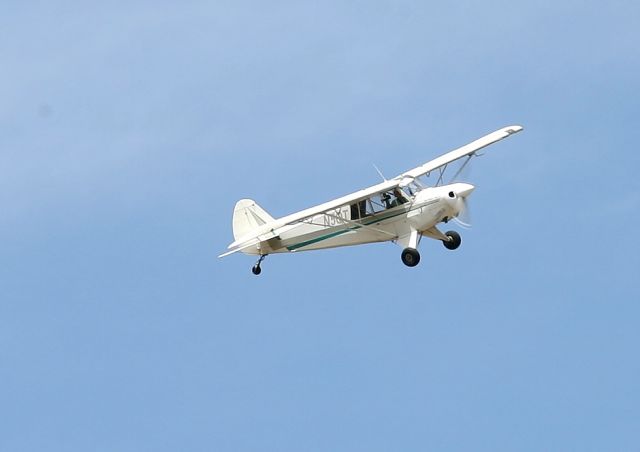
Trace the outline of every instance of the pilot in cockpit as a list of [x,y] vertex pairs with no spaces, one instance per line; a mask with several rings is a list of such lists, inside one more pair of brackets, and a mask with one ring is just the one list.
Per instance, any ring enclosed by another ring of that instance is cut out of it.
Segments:
[[388,209],[392,207],[391,196],[386,192],[385,192],[380,195],[380,199],[382,200],[384,204],[386,209]]
[[405,194],[398,188],[393,189],[393,194],[395,198],[395,199],[390,203],[389,208],[396,207],[405,203],[409,201],[408,200]]

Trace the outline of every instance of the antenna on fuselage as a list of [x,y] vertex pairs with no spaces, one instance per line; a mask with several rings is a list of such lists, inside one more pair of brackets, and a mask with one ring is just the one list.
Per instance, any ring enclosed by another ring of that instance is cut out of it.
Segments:
[[373,166],[382,179],[386,182],[387,180],[378,167],[373,163],[372,164]]

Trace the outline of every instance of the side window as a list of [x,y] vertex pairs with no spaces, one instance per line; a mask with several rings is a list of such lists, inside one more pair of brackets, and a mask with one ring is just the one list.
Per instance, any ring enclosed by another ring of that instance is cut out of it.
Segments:
[[383,211],[387,209],[389,204],[388,194],[384,193],[383,194],[379,194],[372,197],[366,200],[366,211],[368,215],[373,215],[379,212]]
[[363,200],[350,206],[351,216],[350,218],[353,220],[358,219],[364,218],[367,214],[367,200]]

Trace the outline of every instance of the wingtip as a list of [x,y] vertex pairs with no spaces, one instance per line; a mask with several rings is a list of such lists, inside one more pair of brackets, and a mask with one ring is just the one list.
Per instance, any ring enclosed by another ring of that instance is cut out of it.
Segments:
[[523,130],[523,126],[517,125],[513,125],[505,128],[505,130],[509,135],[517,133]]

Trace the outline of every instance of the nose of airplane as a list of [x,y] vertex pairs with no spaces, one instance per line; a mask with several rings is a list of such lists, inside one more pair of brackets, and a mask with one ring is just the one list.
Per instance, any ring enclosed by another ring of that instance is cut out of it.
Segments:
[[456,192],[458,197],[465,198],[471,194],[475,188],[473,185],[466,183],[458,183],[456,188]]

